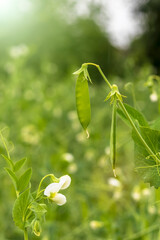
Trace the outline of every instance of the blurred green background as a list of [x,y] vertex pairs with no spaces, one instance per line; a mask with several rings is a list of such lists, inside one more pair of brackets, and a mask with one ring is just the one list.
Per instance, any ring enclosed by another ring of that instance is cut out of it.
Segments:
[[[134,12],[135,16],[140,19],[143,17],[143,31],[124,49],[116,47],[112,42],[103,24],[107,19],[102,5],[96,1],[88,1],[88,14],[77,14],[76,7],[77,1],[71,0],[56,1],[52,0],[18,1],[0,0],[0,127],[8,127],[4,136],[13,143],[10,147],[12,157],[17,160],[25,156],[28,158],[28,166],[32,166],[33,170],[32,181],[32,190],[36,189],[40,180],[45,174],[53,173],[58,177],[67,174],[71,175],[72,181],[70,188],[66,190],[67,204],[61,207],[53,204],[49,206],[42,233],[39,239],[48,240],[99,240],[103,239],[112,240],[127,240],[136,239],[141,240],[160,239],[159,229],[160,209],[160,192],[143,183],[134,170],[134,149],[130,131],[119,118],[118,120],[117,145],[117,172],[118,178],[114,180],[109,157],[109,142],[111,119],[111,110],[109,102],[103,102],[109,90],[96,70],[91,67],[89,70],[94,84],[90,86],[90,91],[92,110],[92,119],[89,129],[91,139],[87,140],[78,120],[75,105],[75,78],[72,74],[85,62],[94,62],[100,65],[102,69],[112,83],[118,84],[123,94],[128,96],[125,102],[135,106],[143,112],[147,119],[151,121],[158,117],[158,102],[152,102],[150,96],[152,92],[144,85],[151,74],[160,74],[160,31],[159,27],[160,15],[160,0],[151,0],[138,4]],[[16,197],[10,180],[4,171],[5,163],[1,157],[0,164],[0,240],[23,240],[23,234],[14,225],[11,210]],[[123,88],[127,82],[132,82],[129,88]],[[31,232],[29,239],[38,239]]]

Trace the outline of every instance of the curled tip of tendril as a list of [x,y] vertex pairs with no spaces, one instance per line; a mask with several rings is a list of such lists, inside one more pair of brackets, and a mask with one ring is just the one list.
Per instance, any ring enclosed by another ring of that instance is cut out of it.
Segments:
[[86,128],[86,133],[87,137],[86,135],[87,139],[91,136],[90,135],[87,129]]
[[115,177],[117,177],[115,169],[113,169],[114,178]]

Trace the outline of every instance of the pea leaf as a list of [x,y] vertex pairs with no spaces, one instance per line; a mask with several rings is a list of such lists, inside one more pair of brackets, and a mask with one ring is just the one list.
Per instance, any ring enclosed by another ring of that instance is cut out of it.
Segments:
[[18,191],[21,192],[27,188],[28,184],[29,184],[32,172],[32,169],[30,168],[28,169],[27,169],[23,175],[19,178],[18,183]]
[[32,212],[33,211],[34,212],[37,219],[41,219],[41,218],[47,211],[47,209],[46,204],[40,204],[34,201],[34,203],[33,201],[30,208]]
[[153,122],[151,126],[153,128],[151,129],[160,130],[160,117],[158,118]]
[[[138,121],[139,125],[142,126],[148,127],[149,126],[148,123],[142,113],[139,112],[139,111],[132,107],[127,104],[124,104],[125,107],[130,116],[134,122]],[[119,107],[117,111],[119,115],[130,128],[131,126],[128,120],[125,115]]]
[[21,159],[14,164],[14,170],[15,172],[19,170],[24,164],[27,159],[25,158],[23,158]]
[[[132,136],[135,144],[135,160],[136,170],[142,178],[146,183],[150,183],[150,186],[154,186],[156,188],[160,187],[160,163],[157,162],[154,157],[150,155],[134,131],[133,132]],[[142,136],[155,155],[160,159],[159,155],[160,147],[160,131],[145,127],[139,127]]]
[[21,195],[20,193],[20,195],[16,200],[14,205],[12,214],[13,218],[14,221],[16,226],[17,226],[23,230],[25,227],[26,219],[27,209],[29,205],[31,200],[30,193],[30,189],[25,190]]
[[5,160],[11,169],[15,168],[14,167],[14,165],[11,159],[6,156],[7,155],[2,154],[1,155]]
[[18,180],[14,172],[8,168],[4,168],[6,172],[7,172],[11,179],[16,190],[17,190]]

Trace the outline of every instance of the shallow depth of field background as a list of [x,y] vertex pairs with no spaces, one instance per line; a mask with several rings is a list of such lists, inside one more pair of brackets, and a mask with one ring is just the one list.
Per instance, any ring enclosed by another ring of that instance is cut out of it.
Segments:
[[[149,122],[158,117],[158,102],[150,102],[150,92],[145,85],[149,74],[160,74],[160,32],[159,28],[160,16],[160,4],[159,0],[140,1],[136,6],[133,13],[141,24],[141,32],[124,48],[116,46],[113,39],[107,32],[107,10],[95,1],[86,1],[87,13],[77,5],[78,1],[70,0],[57,1],[51,0],[19,1],[0,0],[0,128],[7,127],[3,134],[10,142],[10,149],[12,157],[16,160],[26,156],[28,160],[28,166],[33,168],[32,183],[32,190],[36,189],[40,180],[45,174],[52,173],[59,177],[68,173],[72,179],[72,184],[64,193],[67,197],[67,204],[61,207],[53,203],[49,206],[40,240],[104,240],[128,240],[135,239],[142,240],[159,239],[160,205],[160,192],[143,183],[135,171],[134,160],[134,148],[129,128],[118,118],[117,135],[117,180],[114,180],[109,157],[109,142],[111,119],[111,111],[110,102],[103,102],[109,90],[96,70],[90,66],[89,70],[94,83],[90,87],[92,118],[89,128],[90,139],[86,139],[77,117],[75,105],[75,76],[71,74],[78,69],[83,62],[94,62],[100,65],[110,81],[119,85],[122,94],[127,95],[125,102],[134,105],[132,94],[135,90],[136,105],[144,114]],[[4,170],[5,164],[1,157],[0,162],[0,240],[23,240],[23,234],[14,225],[11,212],[15,197],[11,182]],[[133,88],[125,87],[127,82],[133,82]],[[39,239],[30,233],[29,239]],[[3,149],[2,143],[0,147],[2,153]]]

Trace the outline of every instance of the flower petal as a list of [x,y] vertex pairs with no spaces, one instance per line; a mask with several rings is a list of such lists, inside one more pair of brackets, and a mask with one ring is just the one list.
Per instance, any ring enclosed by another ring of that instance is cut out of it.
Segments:
[[65,189],[68,188],[71,182],[71,177],[69,175],[65,175],[61,177],[60,178],[60,182],[59,182],[61,185],[61,189]]
[[63,183],[59,183],[61,182],[57,183],[52,183],[48,185],[44,191],[44,195],[49,197],[51,193],[56,193],[60,190]]
[[57,193],[54,198],[51,198],[51,200],[57,203],[57,205],[61,206],[61,205],[65,204],[67,200],[66,199],[66,198],[63,194]]

